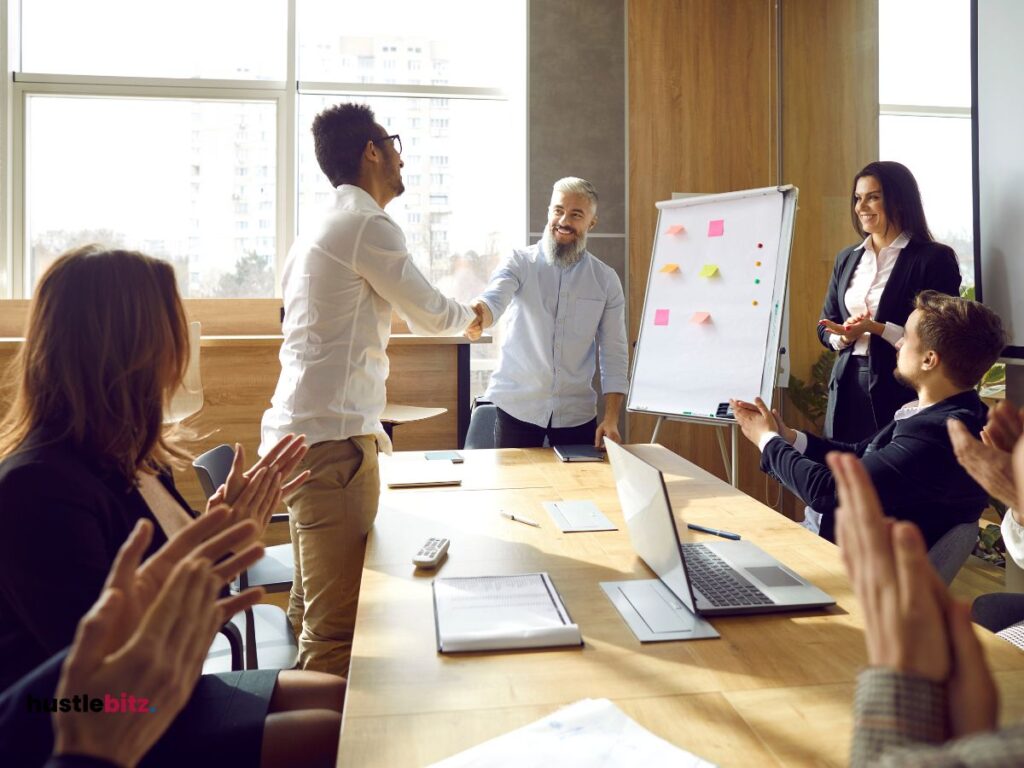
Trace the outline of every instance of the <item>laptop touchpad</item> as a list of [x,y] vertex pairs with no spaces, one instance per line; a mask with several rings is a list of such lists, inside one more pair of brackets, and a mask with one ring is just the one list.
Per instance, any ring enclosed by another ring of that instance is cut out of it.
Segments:
[[765,567],[749,567],[744,569],[746,573],[751,575],[767,586],[774,587],[802,586],[802,582],[795,579],[782,569],[776,566],[769,566]]

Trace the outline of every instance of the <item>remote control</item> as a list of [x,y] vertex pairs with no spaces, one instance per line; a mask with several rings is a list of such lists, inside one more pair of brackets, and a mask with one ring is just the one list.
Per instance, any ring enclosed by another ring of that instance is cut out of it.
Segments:
[[436,567],[445,557],[450,543],[449,538],[429,538],[412,559],[412,561],[417,568],[431,569]]

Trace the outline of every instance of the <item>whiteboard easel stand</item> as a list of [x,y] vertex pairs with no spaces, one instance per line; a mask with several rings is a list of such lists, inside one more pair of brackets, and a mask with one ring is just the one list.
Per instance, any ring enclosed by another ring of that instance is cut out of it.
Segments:
[[[738,425],[733,419],[722,419],[698,417],[679,417],[658,415],[650,442],[655,443],[662,424],[667,420],[690,423],[710,425],[716,427],[716,433],[726,473],[730,483],[734,487],[738,488]],[[730,429],[730,450],[727,454],[724,436],[721,430]]]

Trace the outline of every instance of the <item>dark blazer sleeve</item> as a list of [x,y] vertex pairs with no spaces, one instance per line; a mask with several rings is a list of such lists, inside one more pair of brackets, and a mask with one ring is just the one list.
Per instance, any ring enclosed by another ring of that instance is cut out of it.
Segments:
[[[845,268],[850,255],[858,246],[851,246],[844,249],[837,255],[821,313],[821,319],[827,319],[836,323],[843,323],[847,317],[842,299],[839,294],[842,273]],[[823,346],[829,350],[833,349],[829,341],[830,332],[821,325],[817,325],[816,330],[819,340]]]
[[[935,467],[944,467],[951,451],[944,422],[921,419],[910,427],[896,430],[890,442],[875,450],[867,451],[870,440],[857,445],[853,451],[859,455],[885,509],[897,509],[919,499],[922,488],[931,488]],[[766,444],[761,461],[762,468],[774,476],[808,505],[829,520],[828,526],[823,519],[822,530],[823,536],[832,531],[832,517],[838,503],[833,475],[826,465],[800,453],[782,439],[775,439]],[[828,448],[829,441],[815,438],[815,455]]]
[[61,476],[60,468],[53,464],[31,463],[11,470],[4,478],[0,499],[3,509],[4,534],[0,539],[0,584],[16,616],[47,653],[54,653],[71,643],[78,622],[96,600],[105,581],[113,557],[103,522],[96,511],[96,501],[78,479]]
[[930,260],[926,268],[926,278],[924,282],[924,288],[933,289],[952,296],[959,296],[962,277],[955,253],[950,247],[942,245],[940,255]]

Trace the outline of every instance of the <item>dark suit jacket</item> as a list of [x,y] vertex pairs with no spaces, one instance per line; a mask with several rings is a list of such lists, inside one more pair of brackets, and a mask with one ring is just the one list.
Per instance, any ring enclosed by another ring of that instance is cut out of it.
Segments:
[[[921,290],[932,289],[951,295],[959,295],[961,276],[954,251],[946,245],[912,238],[900,254],[882,292],[874,319],[880,323],[890,322],[903,327],[913,309],[914,298]],[[914,392],[898,383],[892,375],[896,365],[896,349],[880,336],[871,335],[869,351],[870,368],[869,389],[875,423],[879,427],[891,421],[894,413],[904,404],[914,399]],[[845,249],[838,254],[822,311],[821,317],[841,324],[851,315],[845,304],[844,297],[864,249],[860,244]],[[829,384],[829,407],[826,415],[825,434],[833,434],[836,388],[852,351],[852,344],[838,353]],[[818,325],[817,330],[820,341],[827,349],[832,349],[827,329]]]
[[[154,536],[145,558],[155,552],[167,539],[138,491],[69,444],[40,445],[39,437],[30,437],[25,448],[0,462],[0,600],[0,690],[71,643],[78,622],[98,598],[117,551],[141,517],[154,523]],[[169,477],[160,478],[185,509],[189,507],[177,493]]]
[[978,520],[988,501],[987,494],[956,461],[945,423],[950,418],[960,419],[976,437],[985,423],[987,410],[974,390],[968,390],[938,403],[911,417],[889,423],[871,438],[855,445],[836,442],[808,434],[808,449],[802,455],[782,439],[771,439],[762,453],[761,468],[781,482],[822,516],[821,535],[834,541],[834,511],[838,503],[834,478],[824,461],[828,451],[837,450],[856,453],[860,457],[875,486],[887,516],[917,523],[929,547],[955,525]]

